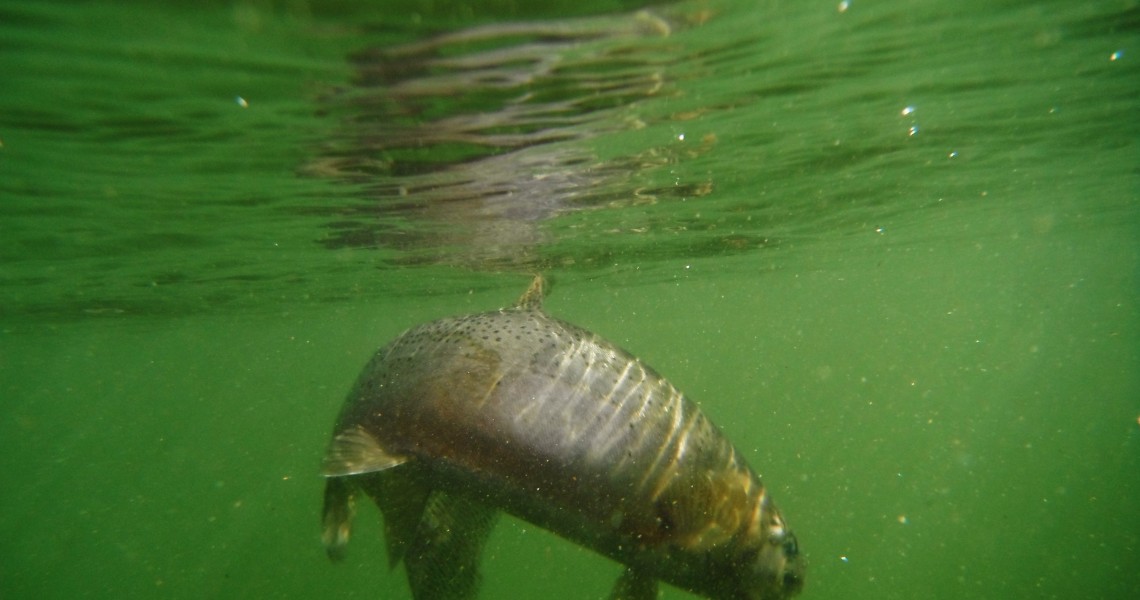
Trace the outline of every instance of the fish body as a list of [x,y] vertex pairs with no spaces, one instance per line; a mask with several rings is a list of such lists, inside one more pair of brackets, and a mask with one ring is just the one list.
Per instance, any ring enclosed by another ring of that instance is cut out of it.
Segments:
[[338,418],[322,471],[326,477],[325,540],[331,556],[338,556],[347,542],[354,495],[363,490],[383,511],[391,565],[404,561],[416,599],[473,598],[477,592],[479,553],[500,509],[623,563],[628,568],[615,587],[613,598],[655,598],[658,579],[709,598],[765,600],[789,597],[802,588],[802,563],[795,540],[759,479],[727,439],[679,390],[635,357],[590,332],[549,316],[541,309],[542,282],[540,278],[513,308],[439,320],[408,330],[379,351],[363,371]]

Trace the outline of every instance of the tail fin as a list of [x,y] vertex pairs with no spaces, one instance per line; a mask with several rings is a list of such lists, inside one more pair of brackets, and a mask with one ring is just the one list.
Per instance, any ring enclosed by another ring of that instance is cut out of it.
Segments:
[[352,520],[355,512],[355,490],[345,477],[329,477],[326,482],[322,520],[323,524],[322,539],[328,555],[331,560],[338,561],[344,557],[345,549],[350,537]]

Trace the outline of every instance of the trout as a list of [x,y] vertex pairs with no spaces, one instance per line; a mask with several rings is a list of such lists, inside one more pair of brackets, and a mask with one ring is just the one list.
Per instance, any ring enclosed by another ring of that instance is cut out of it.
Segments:
[[614,600],[656,599],[659,580],[713,600],[776,600],[796,595],[803,586],[803,561],[795,538],[758,477],[731,443],[689,399],[641,360],[590,332],[547,315],[542,308],[544,281],[539,276],[512,308],[434,321],[408,330],[379,350],[366,366],[340,411],[321,471],[326,478],[322,536],[331,559],[341,558],[348,542],[356,497],[363,492],[382,512],[390,568],[403,562],[415,600],[461,600],[477,596],[482,549],[500,512],[506,512],[625,565],[610,598]]

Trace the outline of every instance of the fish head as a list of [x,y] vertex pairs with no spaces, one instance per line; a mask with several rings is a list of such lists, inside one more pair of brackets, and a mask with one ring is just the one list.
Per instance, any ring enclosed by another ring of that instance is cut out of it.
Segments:
[[747,597],[753,600],[772,600],[792,597],[802,590],[804,582],[804,562],[800,554],[796,536],[789,530],[773,531],[754,552],[750,558],[750,564],[746,567],[750,581],[747,586],[749,590]]
[[792,597],[801,592],[804,584],[804,561],[795,535],[786,526],[780,515],[770,503],[764,502],[762,526],[749,537],[750,541],[738,550],[734,561],[732,589],[726,597],[753,600],[778,600]]

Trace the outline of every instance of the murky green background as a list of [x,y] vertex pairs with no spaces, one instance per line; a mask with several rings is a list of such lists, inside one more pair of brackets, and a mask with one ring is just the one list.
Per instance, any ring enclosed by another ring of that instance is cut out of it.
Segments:
[[[804,598],[1134,598],[1140,593],[1140,12],[1138,2],[709,1],[658,7],[648,22],[669,24],[668,36],[618,2],[455,4],[431,2],[36,2],[0,4],[0,598],[408,597],[402,572],[388,572],[377,511],[363,506],[346,564],[329,564],[319,543],[320,458],[342,397],[373,350],[406,327],[436,317],[508,305],[538,269],[555,279],[549,312],[603,334],[642,357],[703,405],[764,476],[810,559]],[[620,570],[617,565],[516,520],[503,519],[487,552],[483,598],[603,598]],[[459,59],[501,51],[482,79],[462,80],[460,67],[392,58],[385,50],[482,24],[491,38],[446,45],[439,54]],[[529,43],[542,68],[508,84]],[[503,24],[536,19],[546,33],[506,34]]]

